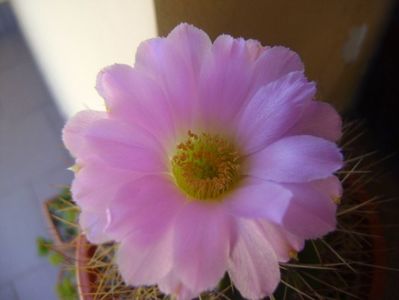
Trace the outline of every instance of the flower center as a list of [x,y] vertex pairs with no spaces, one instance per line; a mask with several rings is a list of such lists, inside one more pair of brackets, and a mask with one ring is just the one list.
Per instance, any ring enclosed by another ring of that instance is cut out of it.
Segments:
[[237,181],[239,177],[240,162],[240,158],[238,153],[233,145],[218,135],[212,135],[204,133],[198,135],[188,131],[188,138],[177,146],[177,150],[171,161],[173,174],[177,184],[184,192],[195,199],[204,200],[215,199],[229,190]]

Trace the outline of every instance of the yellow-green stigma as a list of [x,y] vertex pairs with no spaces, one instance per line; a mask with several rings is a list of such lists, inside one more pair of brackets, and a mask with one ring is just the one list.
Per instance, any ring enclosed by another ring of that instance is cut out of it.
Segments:
[[230,190],[239,178],[240,158],[238,153],[233,145],[218,135],[212,135],[204,133],[197,135],[189,131],[187,140],[181,143],[177,146],[177,150],[171,161],[173,174],[177,185],[187,194],[193,198],[200,200],[214,200],[224,193]]

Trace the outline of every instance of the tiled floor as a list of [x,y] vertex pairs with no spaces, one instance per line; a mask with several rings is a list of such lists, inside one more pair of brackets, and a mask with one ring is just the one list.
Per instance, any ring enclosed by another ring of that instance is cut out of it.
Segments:
[[35,242],[37,235],[48,236],[47,227],[42,216],[41,205],[43,201],[56,195],[60,187],[71,182],[71,173],[65,169],[71,164],[71,160],[63,147],[60,134],[63,122],[48,92],[37,68],[21,36],[16,29],[6,32],[0,32],[0,300],[49,300],[56,299],[54,288],[57,278],[57,269],[49,265],[47,261],[37,255]]

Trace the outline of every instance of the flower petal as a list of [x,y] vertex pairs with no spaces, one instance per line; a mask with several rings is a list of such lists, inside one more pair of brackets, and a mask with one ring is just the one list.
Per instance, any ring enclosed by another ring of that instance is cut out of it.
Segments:
[[255,61],[253,41],[247,41],[243,39],[235,39],[228,35],[221,35],[216,39],[208,56],[206,56],[200,76],[199,89],[201,105],[200,109],[202,121],[204,122],[204,126],[211,128],[221,124],[225,125],[237,113],[247,100],[251,82],[253,69]]
[[306,104],[311,101],[316,91],[314,83],[308,82],[302,72],[292,72],[269,84],[260,89],[245,107],[239,117],[237,128],[237,140],[244,141],[244,153],[248,154],[259,150],[270,144],[283,136],[299,119]]
[[169,273],[172,268],[172,233],[169,229],[164,235],[156,240],[152,243],[142,243],[134,237],[129,237],[123,240],[120,245],[116,255],[119,270],[125,281],[129,284],[135,286],[155,284]]
[[129,235],[134,236],[136,240],[143,244],[152,243],[156,240],[162,237],[171,225],[178,210],[184,203],[183,196],[179,194],[172,182],[165,176],[146,176],[133,181],[129,182],[119,189],[117,194],[109,205],[110,223],[106,230],[115,240],[120,241]]
[[79,219],[80,224],[89,241],[95,243],[102,243],[111,239],[108,234],[105,233],[105,229],[108,225],[109,219],[107,213],[107,208],[109,204],[114,198],[119,188],[125,183],[140,175],[110,168],[98,161],[89,160],[85,162],[79,171],[75,175],[71,188],[72,196],[75,202],[80,206],[81,212]]
[[226,269],[230,243],[230,238],[233,229],[230,218],[223,210],[220,205],[213,203],[200,203],[195,201],[187,203],[176,218],[175,229],[175,250],[174,257],[176,274],[178,274],[182,283],[197,295],[202,291],[215,287],[223,275]]
[[334,230],[336,225],[336,205],[328,194],[322,192],[311,183],[305,184],[284,184],[283,186],[291,191],[293,195],[291,203],[287,210],[282,223],[282,227],[294,234],[302,237],[306,239],[311,239],[318,238]]
[[312,101],[308,103],[300,119],[294,127],[293,126],[287,135],[311,135],[316,136],[333,141],[337,141],[341,137],[342,133],[342,122],[340,117],[337,112],[330,104],[318,101]]
[[343,188],[341,183],[339,179],[335,176],[331,176],[325,179],[317,180],[316,180],[312,182],[311,183],[314,188],[330,197],[334,202],[336,199],[341,197],[343,193]]
[[246,41],[246,46],[250,54],[251,60],[252,61],[256,61],[265,51],[270,49],[270,47],[265,47],[258,41],[253,39],[249,39],[247,40]]
[[280,182],[306,182],[327,177],[342,167],[343,163],[342,155],[336,145],[329,141],[316,137],[302,135],[304,136],[292,136],[281,139],[259,152],[252,155],[248,158],[250,161],[250,166],[246,172],[250,175],[268,180]]
[[252,89],[256,92],[260,87],[265,85],[278,79],[292,72],[299,71],[304,72],[304,66],[298,54],[288,48],[280,46],[276,46],[267,48],[258,59],[254,70],[255,77],[253,79]]
[[159,86],[155,81],[144,76],[129,66],[117,64],[104,69],[100,72],[97,78],[97,89],[106,101],[110,118],[118,119],[134,126],[139,125],[147,130],[161,141],[174,135],[174,123],[171,115],[169,104],[164,94]]
[[78,113],[72,118],[67,122],[63,130],[62,135],[63,141],[66,147],[74,157],[82,158],[90,155],[91,152],[87,150],[86,144],[84,139],[84,135],[87,130],[95,121],[100,120],[106,118],[106,113],[97,111],[87,110]]
[[294,236],[288,232],[280,226],[272,223],[265,220],[257,220],[256,223],[264,237],[268,241],[270,245],[273,249],[277,257],[279,262],[286,262],[291,259],[292,251],[298,252],[303,249],[304,243],[304,239],[297,236]]
[[225,205],[227,210],[237,217],[241,217],[253,219],[264,218],[279,224],[283,219],[285,212],[290,204],[290,200],[292,196],[291,192],[288,190],[275,183],[257,179],[255,178],[247,179],[247,180],[242,185],[242,187],[237,189],[229,198],[225,200],[223,204]]
[[193,293],[190,289],[183,285],[183,284],[180,279],[179,281],[179,276],[177,276],[173,270],[167,275],[158,282],[158,286],[161,291],[165,294],[170,295],[172,295],[172,299],[181,300],[189,300],[194,299],[197,295],[198,297],[198,293]]
[[198,76],[199,72],[202,67],[203,61],[205,56],[210,50],[212,43],[208,35],[204,31],[186,23],[182,23],[172,30],[167,37],[168,42],[176,48],[185,64],[190,65],[192,69],[193,76]]
[[88,241],[95,244],[99,244],[111,241],[112,239],[104,230],[108,224],[108,219],[105,210],[97,210],[85,209],[80,212],[79,218],[79,224]]
[[83,209],[97,209],[102,208],[105,210],[111,200],[112,201],[117,190],[127,182],[131,181],[140,176],[140,174],[111,168],[100,161],[91,159],[91,160],[84,162],[79,171],[75,173],[75,177],[72,183],[71,190],[74,201]]
[[154,138],[147,133],[143,128],[134,128],[127,126],[120,122],[109,119],[103,119],[95,122],[86,132],[85,137],[87,147],[93,154],[111,167],[124,170],[153,173],[156,172],[162,172],[167,169],[166,165],[167,163],[162,156],[161,147]]
[[183,125],[191,126],[197,112],[196,105],[198,101],[198,78],[199,70],[203,62],[203,58],[209,50],[211,44],[208,36],[202,31],[192,26],[185,24],[181,24],[174,29],[166,38],[159,38],[150,40],[142,43],[137,50],[135,69],[152,78],[160,84],[171,106],[173,112],[176,117],[174,121],[180,121],[181,124],[175,124],[177,129]]
[[253,221],[243,220],[238,220],[238,240],[235,246],[232,250],[229,262],[228,269],[229,274],[234,284],[245,298],[250,299],[260,299],[273,293],[277,286],[280,280],[280,271],[276,255],[273,249],[269,243],[264,237],[259,228]]

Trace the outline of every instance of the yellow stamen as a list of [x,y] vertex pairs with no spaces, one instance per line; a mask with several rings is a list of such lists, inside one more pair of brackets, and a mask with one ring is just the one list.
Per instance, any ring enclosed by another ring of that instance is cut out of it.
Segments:
[[184,142],[177,145],[176,153],[171,160],[172,172],[178,186],[187,194],[193,198],[200,200],[215,200],[222,194],[228,191],[237,181],[239,177],[240,163],[240,156],[233,145],[218,135],[212,135],[204,133],[198,135],[188,130],[188,137]]
[[82,167],[80,165],[76,164],[73,165],[67,169],[69,170],[75,173],[76,173],[80,171]]
[[294,250],[290,250],[288,253],[289,257],[294,260],[298,260],[298,252]]
[[333,202],[338,205],[341,204],[341,197],[339,197],[335,196],[337,197],[332,197]]

